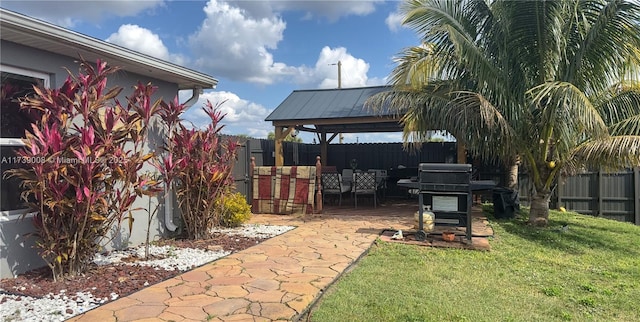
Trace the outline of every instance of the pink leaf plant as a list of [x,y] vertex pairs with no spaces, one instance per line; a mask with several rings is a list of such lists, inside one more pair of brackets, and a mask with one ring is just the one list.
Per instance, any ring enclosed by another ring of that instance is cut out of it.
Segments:
[[179,112],[184,108],[175,102],[164,105],[160,114],[168,125],[177,122],[175,127],[169,127],[171,132],[169,141],[165,149],[171,152],[170,156],[164,158],[164,163],[162,167],[164,177],[176,180],[176,193],[188,239],[195,239],[207,237],[210,233],[212,227],[221,224],[221,209],[217,208],[220,203],[210,201],[218,200],[232,188],[231,169],[236,156],[237,151],[233,149],[227,149],[225,144],[221,144],[220,133],[223,127],[219,122],[225,117],[220,108],[221,104],[213,105],[208,101],[203,108],[205,114],[209,117],[211,122],[204,131],[194,128],[188,129],[178,121]]
[[[120,229],[121,222],[129,219],[129,229],[133,224],[134,202],[139,198],[150,198],[160,192],[161,179],[167,187],[173,182],[188,239],[204,238],[209,235],[212,227],[221,224],[221,211],[216,201],[233,188],[232,171],[237,154],[237,142],[220,139],[224,115],[219,104],[206,103],[203,109],[211,121],[205,130],[187,129],[181,122],[180,115],[187,108],[176,99],[168,103],[153,99],[156,88],[150,84],[136,83],[126,105],[121,105],[118,97],[123,89],[119,87],[107,88],[107,75],[119,70],[99,60],[95,65],[82,61],[78,75],[71,74],[59,89],[35,88],[36,95],[21,99],[21,108],[35,116],[34,124],[25,134],[25,147],[16,151],[19,156],[36,157],[47,162],[29,164],[26,168],[9,170],[9,175],[21,178],[23,190],[22,197],[37,214],[34,218],[36,244],[42,257],[50,268],[55,279],[84,272],[88,267],[92,257],[114,227]],[[163,156],[148,150],[146,144],[151,121],[157,116],[167,130]],[[142,170],[150,161],[162,175],[158,178],[141,177]],[[150,221],[157,210],[148,212]],[[3,88],[3,94],[11,88]]]
[[22,98],[20,104],[22,109],[37,116],[32,126],[25,134],[25,147],[17,150],[17,155],[43,161],[31,163],[24,168],[10,170],[8,175],[21,178],[23,190],[22,197],[37,214],[34,218],[35,240],[41,255],[51,270],[55,279],[68,275],[80,274],[88,268],[92,257],[98,251],[99,241],[108,241],[107,234],[129,214],[140,188],[139,171],[150,157],[144,149],[147,133],[139,129],[138,121],[152,118],[160,103],[150,103],[154,87],[145,86],[134,89],[126,107],[120,104],[117,97],[123,89],[117,87],[107,89],[107,76],[119,69],[108,66],[104,61],[97,61],[95,65],[82,61],[77,75],[71,73],[59,89],[34,88],[35,95]]

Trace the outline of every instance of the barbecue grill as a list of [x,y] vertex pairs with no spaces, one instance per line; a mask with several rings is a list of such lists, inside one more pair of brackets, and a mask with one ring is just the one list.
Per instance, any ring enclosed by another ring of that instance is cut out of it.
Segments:
[[419,228],[416,234],[416,239],[422,241],[426,239],[427,234],[424,230],[423,221],[424,205],[431,205],[431,211],[435,214],[435,222],[436,226],[445,226],[466,227],[466,240],[471,243],[472,234],[471,219],[472,194],[471,185],[471,178],[472,168],[470,164],[451,164],[423,163],[419,165],[418,173],[419,193]]

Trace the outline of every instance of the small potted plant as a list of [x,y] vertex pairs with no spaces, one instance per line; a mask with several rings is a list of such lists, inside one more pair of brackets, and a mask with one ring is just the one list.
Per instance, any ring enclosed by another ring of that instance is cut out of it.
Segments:
[[449,242],[453,242],[455,239],[455,233],[452,231],[444,231],[442,234],[442,239],[445,241]]

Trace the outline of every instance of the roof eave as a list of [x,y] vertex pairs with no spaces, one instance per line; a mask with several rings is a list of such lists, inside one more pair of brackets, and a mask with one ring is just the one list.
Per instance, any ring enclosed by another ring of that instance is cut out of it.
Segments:
[[183,81],[178,82],[179,89],[189,89],[199,87],[205,89],[217,87],[218,80],[206,74],[184,67],[147,55],[113,44],[72,31],[49,23],[0,8],[2,34],[13,31],[64,45],[70,45],[106,58],[115,58],[122,61],[143,66],[149,70],[146,76],[157,77],[150,71],[159,70],[174,75]]

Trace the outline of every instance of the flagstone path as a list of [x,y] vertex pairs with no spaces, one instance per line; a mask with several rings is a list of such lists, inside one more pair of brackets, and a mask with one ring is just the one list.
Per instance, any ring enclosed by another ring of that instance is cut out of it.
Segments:
[[298,227],[286,233],[267,240],[255,246],[233,254],[99,307],[69,320],[81,322],[108,321],[176,321],[287,321],[299,319],[334,281],[352,264],[366,252],[384,229],[412,229],[414,208],[400,205],[373,208],[342,208],[326,209],[324,215],[290,216],[268,215],[255,215],[250,222],[277,225],[290,225]]
[[314,216],[304,221],[302,217],[270,215],[255,215],[251,222],[281,225],[292,225],[298,227],[282,235],[274,237],[248,249],[233,254],[99,307],[82,315],[74,317],[68,321],[260,321],[293,320],[300,316],[344,270],[366,252],[384,228],[406,229],[410,227],[409,217],[403,225],[403,218],[382,219],[377,217],[374,223],[367,217],[349,216],[348,219],[328,216]]

